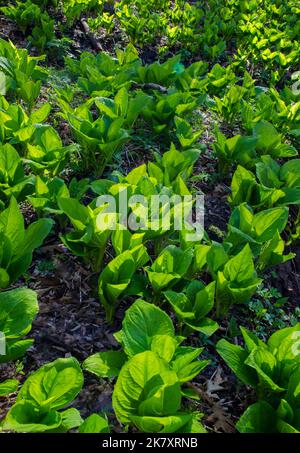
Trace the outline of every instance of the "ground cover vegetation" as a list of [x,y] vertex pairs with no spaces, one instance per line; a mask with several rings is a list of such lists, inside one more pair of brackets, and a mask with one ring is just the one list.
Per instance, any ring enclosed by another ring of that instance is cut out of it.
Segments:
[[[153,1],[53,0],[0,1],[0,432],[60,432],[99,433],[137,431],[151,433],[261,432],[300,433],[300,247],[300,160],[297,155],[300,145],[300,6],[297,0]],[[140,226],[124,225],[121,213],[107,211],[105,224],[98,221],[110,202],[119,207],[123,191],[150,202],[153,195],[175,199],[167,231],[160,223],[168,208],[162,201],[156,225],[139,202],[128,206],[125,215],[135,219]],[[204,229],[199,240],[188,240],[188,230],[175,228],[177,209],[192,210],[189,199],[204,195]]]

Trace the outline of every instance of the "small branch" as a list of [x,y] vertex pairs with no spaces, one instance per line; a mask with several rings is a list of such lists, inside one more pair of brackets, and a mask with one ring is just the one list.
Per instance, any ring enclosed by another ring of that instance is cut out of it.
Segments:
[[146,90],[151,89],[159,91],[162,93],[166,94],[168,93],[168,89],[167,88],[157,84],[153,83],[147,83],[143,85],[143,88]]
[[207,403],[211,406],[212,406],[215,404],[204,391],[201,387],[194,385],[196,384],[191,383],[187,383],[186,386],[197,393],[200,398],[201,399]]
[[103,49],[101,45],[98,41],[95,36],[90,30],[89,26],[87,23],[85,18],[82,18],[80,22],[85,33],[89,39],[94,49],[98,51],[103,51]]
[[164,94],[166,94],[168,93],[168,89],[158,84],[152,83],[148,83],[142,84],[134,83],[133,86],[134,89],[143,88],[141,89],[148,90],[156,90]]

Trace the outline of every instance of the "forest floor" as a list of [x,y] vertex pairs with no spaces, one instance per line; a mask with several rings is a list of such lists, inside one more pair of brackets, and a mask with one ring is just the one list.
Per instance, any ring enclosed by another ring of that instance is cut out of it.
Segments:
[[[34,344],[23,359],[14,364],[6,364],[2,369],[2,378],[17,378],[22,382],[29,373],[37,369],[45,363],[60,357],[74,356],[81,362],[93,353],[114,348],[118,345],[113,335],[120,327],[127,304],[121,304],[113,325],[106,324],[104,309],[100,305],[94,290],[97,277],[81,259],[71,254],[62,244],[58,235],[54,233],[34,255],[34,259],[25,279],[26,285],[38,293],[39,303],[39,314],[34,322],[30,337],[34,339]],[[209,431],[220,432],[231,432],[235,430],[234,425],[247,406],[255,401],[254,392],[248,387],[238,388],[235,377],[216,353],[213,346],[220,337],[220,332],[236,340],[236,326],[243,325],[266,338],[278,328],[278,320],[280,316],[282,322],[288,324],[300,302],[300,251],[298,246],[295,259],[277,267],[275,271],[269,271],[265,276],[264,283],[251,306],[236,307],[222,323],[221,328],[213,337],[206,341],[204,357],[210,359],[211,363],[199,377],[195,379],[193,385],[201,397],[200,401],[191,403],[193,408],[204,413],[203,422]],[[207,147],[194,169],[195,179],[194,185],[205,193],[205,227],[213,239],[217,239],[225,233],[230,211],[227,199],[231,179],[231,175],[224,181],[215,183],[217,161],[212,155],[211,121],[209,117],[203,119],[205,130],[201,140]],[[110,414],[115,431],[121,430],[111,408],[112,382],[94,377],[85,372],[85,385],[79,396],[72,405],[81,411],[83,418],[91,413],[102,411]],[[127,172],[145,160],[145,152],[138,154],[138,144],[125,145],[125,160],[121,162],[116,159],[115,166]],[[93,51],[91,44],[78,24],[72,31],[72,41],[71,51],[75,57],[84,51]],[[9,20],[0,15],[0,36],[10,40],[19,47],[24,47],[26,43]],[[14,401],[15,395],[0,402],[0,420]],[[35,214],[28,204],[24,203],[21,209],[28,223],[34,220]],[[106,41],[101,35],[99,40],[104,50],[112,52],[115,46],[115,40]],[[146,54],[142,56],[148,64],[158,58],[154,49],[148,49]],[[199,335],[189,337],[189,345],[199,346]],[[68,142],[68,137],[60,124],[63,142]],[[53,72],[58,75],[61,70],[60,66],[53,64]],[[277,302],[283,298],[287,298],[282,307]],[[261,306],[268,309],[268,313],[262,313]],[[15,286],[21,286],[24,282],[23,278]]]

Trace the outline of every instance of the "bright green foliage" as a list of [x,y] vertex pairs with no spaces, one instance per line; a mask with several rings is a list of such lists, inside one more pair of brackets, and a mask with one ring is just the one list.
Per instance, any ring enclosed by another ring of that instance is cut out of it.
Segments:
[[[138,233],[145,233],[145,239],[167,236],[175,232],[175,218],[183,220],[183,213],[189,211],[192,207],[189,200],[185,201],[182,196],[191,195],[184,181],[192,170],[193,164],[198,157],[199,152],[190,150],[182,154],[173,148],[165,153],[161,159],[158,155],[156,164],[149,162],[148,167],[144,164],[135,168],[125,176],[118,172],[113,173],[118,179],[118,184],[108,180],[98,180],[91,183],[92,190],[99,195],[109,195],[115,199],[115,203],[110,203],[110,211],[116,212],[115,219],[116,224],[124,225],[124,219],[128,229]],[[127,206],[126,194],[129,200],[130,195],[142,196],[142,202],[138,197],[136,202],[131,201],[128,212],[121,208],[122,199]],[[152,216],[152,195],[158,196],[159,206],[154,206],[154,211]],[[104,199],[103,203],[108,203]]]
[[8,208],[0,213],[0,242],[1,246],[0,267],[0,288],[5,288],[11,283],[15,282],[27,270],[31,263],[33,251],[38,247],[40,247],[52,228],[53,221],[49,219],[41,219],[31,224],[25,229],[23,216],[14,197],[12,197]]
[[[274,69],[273,76],[274,80],[278,79],[281,68],[292,66],[299,56],[299,41],[297,37],[299,16],[299,7],[294,1],[286,3],[260,2],[254,2],[242,3],[238,5],[240,10],[238,29],[241,38],[246,45],[245,49],[238,49],[236,59],[242,59],[250,57],[256,65],[259,62],[263,63],[266,68]],[[252,22],[257,21],[255,26]],[[285,33],[287,28],[289,32]]]
[[[55,28],[55,21],[49,15],[45,7],[47,2],[41,2],[37,1],[33,2],[28,0],[24,2],[16,2],[16,5],[11,5],[1,8],[1,11],[12,20],[16,22],[22,33],[25,35],[30,31],[32,35],[28,36],[28,41],[40,52],[47,50],[51,53],[51,48],[56,47],[62,47],[69,42],[68,38],[63,38],[60,40],[56,39]],[[51,3],[57,3],[55,0]]]
[[0,383],[0,397],[3,397],[11,394],[17,391],[19,383],[19,381],[14,379],[8,379]]
[[297,387],[296,378],[299,383],[299,372],[294,373],[292,382],[290,386],[290,392],[294,394],[291,402],[290,402],[282,398],[276,410],[267,402],[263,400],[253,404],[246,410],[239,420],[236,426],[239,432],[244,433],[300,433],[299,416],[299,405],[297,401],[297,396],[299,399],[299,393]]
[[179,117],[175,117],[174,119],[176,130],[176,135],[178,140],[180,144],[183,149],[188,148],[189,148],[195,144],[204,131],[202,130],[195,132],[193,130],[189,123],[183,119]]
[[16,432],[44,432],[48,431],[61,432],[65,432],[70,429],[78,427],[82,422],[79,412],[75,409],[68,409],[61,411],[72,402],[81,390],[83,383],[83,375],[79,364],[75,358],[67,358],[56,360],[43,366],[29,377],[27,379],[20,390],[18,394],[16,402],[11,408],[5,418],[2,428],[5,430],[12,430]]
[[234,85],[232,85],[228,91],[222,99],[215,96],[215,101],[216,105],[215,108],[220,117],[224,119],[229,123],[233,123],[233,122],[240,110],[241,101],[245,96],[247,91],[246,91],[245,87]]
[[131,250],[137,246],[142,245],[144,238],[144,233],[137,233],[133,234],[127,229],[126,229],[119,224],[117,228],[112,234],[112,244],[116,254],[119,255],[127,250]]
[[[102,8],[97,8],[98,15],[96,18],[89,21],[90,26],[96,29],[100,27],[105,28],[108,33],[113,33],[116,27],[120,28],[125,35],[133,44],[141,46],[154,45],[164,36],[165,44],[160,50],[163,54],[168,46],[179,46],[192,51],[198,49],[197,39],[200,40],[199,25],[204,13],[198,6],[182,0],[175,0],[173,3],[168,0],[148,2],[147,7],[141,0],[137,0],[130,2],[121,0],[114,3],[114,12],[103,12]],[[81,0],[79,4],[86,3],[86,1]],[[102,6],[106,2],[100,2]]]
[[95,103],[100,112],[101,112],[111,119],[115,120],[119,118],[124,118],[124,126],[131,128],[136,120],[137,118],[147,105],[151,102],[151,97],[139,92],[133,97],[129,97],[129,93],[125,87],[122,87],[116,94],[113,100],[109,98],[103,97],[95,97]]
[[291,159],[281,166],[274,161],[267,157],[261,159],[262,161],[256,165],[256,171],[259,182],[266,187],[274,187],[279,188],[285,192],[286,199],[280,201],[280,203],[299,203],[299,198],[296,198],[296,194],[299,196],[296,191],[291,190],[300,187],[300,159]]
[[106,313],[107,320],[111,322],[113,319],[116,307],[119,300],[126,295],[135,295],[140,293],[144,286],[142,281],[135,274],[137,270],[148,262],[149,258],[146,248],[141,244],[129,250],[124,251],[115,258],[109,262],[100,275],[98,283],[98,293],[101,304],[104,306]]
[[185,68],[185,70],[180,72],[177,77],[175,81],[176,88],[180,91],[188,91],[192,94],[198,95],[202,95],[205,88],[208,84],[208,80],[206,77],[202,77],[206,74],[208,68],[208,64],[202,61],[198,61],[193,63],[189,66]]
[[4,143],[9,140],[13,144],[22,144],[28,142],[34,135],[38,126],[46,120],[50,112],[51,108],[50,104],[47,103],[38,109],[31,112],[28,116],[20,104],[9,104],[4,97],[0,97],[0,142]]
[[141,65],[138,69],[138,81],[142,83],[158,84],[168,88],[173,82],[177,80],[178,76],[184,72],[184,65],[180,62],[181,58],[179,54],[161,63],[158,60],[148,65]]
[[174,327],[170,318],[164,311],[152,304],[139,299],[127,310],[122,325],[122,330],[116,333],[115,337],[122,347],[122,350],[116,351],[110,351],[97,353],[86,359],[83,365],[87,370],[101,378],[106,377],[114,377],[118,375],[123,366],[126,361],[126,357],[130,358],[142,352],[151,350],[168,363],[176,372],[181,383],[186,382],[196,376],[209,362],[205,360],[193,362],[201,353],[203,349],[197,349],[179,346],[185,337],[176,337]]
[[[212,255],[214,250],[219,246],[223,252],[224,254],[224,252],[223,248],[221,244],[215,243],[212,241],[207,241],[211,244],[209,245],[201,243],[196,243],[194,246],[194,256],[192,264],[192,275],[196,275],[202,272],[207,266],[207,255],[210,250]],[[213,274],[214,278],[215,276],[214,269],[213,267],[208,270]],[[216,270],[220,267],[218,262],[216,267],[215,265],[215,270]],[[226,261],[227,257],[226,252],[225,254],[225,259],[222,263]],[[214,243],[215,247],[213,248],[212,246]]]
[[[234,64],[245,68],[248,64],[269,69],[272,83],[283,77],[285,70],[296,67],[299,56],[299,40],[298,36],[299,8],[295,1],[279,4],[258,1],[248,2],[232,2],[221,5],[215,0],[210,0],[203,4],[198,2],[192,3],[182,0],[149,1],[147,6],[140,0],[133,1],[121,0],[115,2],[99,0],[65,0],[60,4],[52,2],[56,8],[61,8],[69,26],[83,14],[88,17],[88,22],[93,31],[106,30],[107,35],[120,34],[121,44],[128,41],[145,50],[150,46],[156,49],[159,54],[168,54],[170,50],[180,50],[184,53],[202,55],[211,61],[224,61],[233,60]],[[16,8],[11,6],[4,8],[5,12],[24,26],[33,21],[29,13],[38,21],[47,4],[36,1],[32,2],[23,2]]]
[[[81,151],[82,159],[86,169],[92,169],[97,177],[101,176],[107,165],[111,163],[114,154],[129,138],[128,132],[123,128],[125,120],[121,117],[113,118],[104,114],[99,116],[94,120],[93,115],[90,109],[95,101],[93,99],[73,110],[65,102],[63,105],[65,111],[63,115],[68,121],[76,139],[81,146]],[[100,103],[102,110],[105,104]]]
[[24,1],[26,2],[16,2],[16,6],[10,5],[6,7],[2,7],[1,10],[6,16],[17,23],[19,27],[23,34],[25,34],[27,30],[33,26],[39,19],[41,12],[40,8],[29,0]]
[[[82,53],[79,61],[67,58],[66,59],[67,66],[78,79],[78,85],[80,89],[88,95],[94,97],[111,95],[123,88],[129,89],[131,87],[138,89],[139,88],[151,93],[160,92],[167,93],[167,88],[178,81],[185,74],[184,67],[180,62],[180,56],[175,56],[167,60],[163,63],[156,61],[150,64],[143,64],[136,49],[130,43],[124,50],[116,49],[116,58],[104,52],[98,53],[96,56],[87,52]],[[200,69],[196,63],[190,71],[192,77],[196,77],[202,68],[203,62]],[[181,91],[189,91],[196,83],[196,79],[191,87],[183,82],[178,85]],[[138,91],[137,98],[140,99],[140,94]]]
[[[233,176],[231,186],[231,193],[229,200],[232,206],[237,206],[242,203],[246,203],[255,209],[263,208],[264,207],[269,208],[281,203],[281,202],[285,197],[285,192],[276,186],[270,187],[257,183],[256,179],[253,173],[239,165]],[[262,157],[272,159],[268,156],[264,156]],[[257,166],[261,164],[256,164]]]
[[171,305],[179,321],[183,323],[187,326],[187,331],[198,331],[208,336],[212,335],[219,327],[217,323],[211,319],[205,316],[213,309],[215,301],[215,281],[206,286],[201,281],[194,280],[186,287],[184,292],[179,293],[174,291],[166,291],[164,294],[168,301]]
[[157,154],[157,163],[149,162],[148,167],[144,164],[134,169],[123,178],[120,174],[119,181],[121,184],[128,183],[132,186],[132,193],[136,194],[140,194],[150,199],[150,195],[161,195],[166,194],[171,198],[173,194],[184,195],[189,195],[190,193],[184,182],[188,177],[192,170],[193,166],[199,155],[198,151],[187,151],[182,154],[173,147],[160,158]]
[[220,168],[223,172],[229,164],[238,163],[248,168],[253,168],[260,160],[261,156],[269,155],[273,158],[279,158],[292,157],[298,154],[297,153],[296,149],[292,146],[282,142],[282,137],[271,124],[265,121],[261,121],[255,125],[252,131],[252,135],[246,136],[237,135],[231,138],[227,139],[220,131],[216,130],[216,141],[213,146],[216,154],[220,162]]
[[118,375],[118,379],[113,393],[113,406],[117,416],[122,423],[136,425],[141,431],[150,432],[203,432],[204,430],[197,420],[200,414],[191,414],[180,412],[181,398],[181,385],[190,380],[202,371],[209,362],[195,360],[203,350],[179,346],[182,337],[176,337],[172,322],[166,313],[157,307],[141,300],[137,300],[127,311],[122,326],[122,330],[115,335],[117,339],[121,344],[125,354],[120,351],[112,351],[96,354],[88,358],[84,363],[84,368],[100,377],[110,377]]
[[18,49],[10,42],[0,39],[0,73],[6,75],[5,86],[5,91],[1,94],[13,94],[15,99],[22,99],[27,105],[27,111],[31,111],[40,92],[42,82],[47,76],[47,71],[37,65],[37,62],[44,59],[44,57],[32,57],[28,55],[28,51],[24,49]]
[[27,143],[27,150],[25,162],[31,167],[36,174],[43,174],[48,173],[52,176],[56,176],[65,168],[67,161],[70,157],[70,153],[71,153],[79,149],[77,145],[70,145],[66,147],[63,147],[61,139],[55,129],[49,126],[41,126],[36,129],[31,141],[31,144]]
[[[170,204],[168,199],[164,201],[163,195],[185,195],[189,193],[182,178],[187,179],[200,152],[189,150],[182,154],[173,148],[154,164],[149,162],[148,172],[146,165],[142,165],[125,176],[117,174],[119,182],[115,183],[109,180],[92,181],[91,189],[99,195],[110,195],[115,204],[106,198],[92,201],[88,206],[82,205],[79,201],[65,196],[64,194],[60,200],[56,194],[56,185],[59,192],[61,184],[55,183],[54,191],[50,195],[50,209],[56,209],[53,205],[58,199],[59,211],[67,215],[75,229],[63,235],[62,238],[65,244],[72,252],[89,260],[95,271],[100,270],[104,251],[112,230],[116,229],[113,235],[113,244],[117,254],[142,243],[142,234],[147,239],[172,233],[172,227],[176,210],[182,208],[182,197],[174,197],[174,205]],[[151,207],[151,195],[162,195],[158,219],[153,220],[149,213],[141,203],[131,204],[129,213],[125,212],[125,216],[128,216],[128,231],[124,232],[123,220],[124,213],[120,205],[119,197],[126,188],[128,197],[132,195],[142,195]],[[37,179],[38,186],[36,190],[41,196],[28,198],[39,209],[39,197],[43,209],[49,201],[43,199],[43,190],[48,198],[48,192],[41,179]],[[171,229],[163,223],[163,215],[169,213]],[[131,227],[134,234],[132,239],[130,231]],[[171,183],[175,191],[170,187]],[[65,191],[65,187],[60,189]]]
[[193,254],[191,249],[183,250],[172,245],[170,245],[163,250],[158,257],[150,267],[146,269],[150,283],[156,296],[162,292],[162,291],[172,287],[182,279],[188,271],[193,259]]
[[255,292],[258,286],[263,281],[257,277],[254,265],[251,251],[248,242],[239,253],[228,260],[224,266],[221,266],[221,270],[218,270],[217,274],[216,291],[216,300],[217,316],[227,313],[229,309],[233,304],[237,304],[247,302]]
[[285,207],[280,207],[263,210],[256,214],[253,213],[250,207],[245,204],[242,204],[234,209],[228,223],[228,233],[225,239],[232,247],[229,253],[234,254],[247,244],[249,245],[256,259],[256,266],[260,271],[270,266],[282,263],[293,258],[295,254],[284,255],[285,244],[280,234],[284,229],[288,220],[288,209]]
[[180,180],[181,179],[185,182],[187,182],[192,173],[194,165],[197,161],[199,159],[200,151],[196,149],[190,149],[183,151],[178,151],[172,143],[169,151],[166,151],[162,156],[158,154],[155,155],[156,161],[155,163],[151,162],[148,163],[148,171],[150,176],[156,178],[157,182],[167,187],[171,186],[176,190],[181,185]]
[[173,126],[175,116],[184,115],[182,114],[188,113],[195,109],[196,105],[196,101],[192,97],[187,95],[187,93],[171,93],[173,94],[160,95],[156,94],[157,99],[153,99],[151,103],[148,104],[142,112],[145,119],[152,124],[153,128],[155,132],[160,134],[168,128]]
[[218,159],[219,167],[221,172],[224,173],[226,172],[228,166],[235,162],[245,164],[252,160],[255,152],[255,139],[252,137],[243,137],[239,135],[228,138],[222,133],[217,129],[215,132],[215,136],[216,140],[213,145],[214,151]]
[[175,350],[180,343],[180,339],[175,336],[175,330],[172,322],[169,316],[162,310],[158,307],[154,305],[139,299],[126,311],[122,326],[122,330],[115,334],[116,339],[122,346],[122,348],[127,356],[131,357],[144,351],[151,350],[152,345],[155,345],[157,340],[165,338],[166,351],[161,353],[165,358],[169,357],[168,361],[171,359]]
[[229,87],[237,82],[237,78],[231,66],[224,67],[217,63],[212,68],[207,75],[207,82],[209,85],[209,92],[213,94],[217,94],[221,91],[223,93],[229,85]]
[[63,3],[63,11],[66,16],[69,23],[70,24],[72,24],[75,20],[79,18],[82,12],[86,12],[91,9],[98,6],[100,9],[103,3],[103,0],[63,0],[62,5]]
[[61,198],[69,198],[70,195],[67,187],[63,180],[57,177],[50,179],[36,176],[35,181],[35,185],[34,194],[27,197],[28,200],[32,205],[40,216],[47,213],[52,214],[62,214],[63,212],[59,209],[58,204],[58,200]]
[[229,200],[233,206],[246,202],[254,208],[271,207],[275,205],[287,205],[300,203],[300,180],[299,176],[300,166],[300,159],[291,159],[281,166],[269,156],[262,156],[261,161],[256,164],[256,176],[251,172],[240,166],[239,165],[233,176],[231,187],[232,193]]
[[74,229],[61,236],[61,238],[66,247],[78,256],[81,256],[91,264],[93,270],[96,272],[100,270],[102,265],[103,256],[107,242],[111,234],[111,228],[115,222],[115,214],[107,214],[105,225],[98,218],[105,209],[105,204],[95,208],[93,204],[86,206],[80,203],[76,198],[65,197],[57,199],[59,210],[67,216]]
[[292,146],[282,142],[282,137],[271,124],[265,121],[263,121],[256,124],[253,129],[253,135],[256,139],[256,143],[255,147],[258,154],[261,155],[271,155],[271,157],[276,158],[291,157],[297,155],[296,149]]
[[181,399],[180,382],[175,371],[169,368],[166,362],[152,351],[146,351],[132,357],[124,366],[121,371],[114,389],[113,398],[113,405],[116,415],[121,422],[127,424],[133,423],[141,432],[204,432],[204,428],[199,423],[195,414],[180,412]]
[[7,89],[6,84],[7,86],[7,77],[4,72],[0,72],[0,95],[5,97]]
[[30,196],[27,196],[27,200],[30,202],[37,212],[40,217],[47,214],[63,215],[63,211],[59,208],[58,201],[60,198],[66,199],[70,197],[79,200],[82,198],[89,188],[89,180],[83,178],[78,182],[76,178],[72,178],[68,188],[63,179],[56,177],[53,178],[36,176],[34,194]]
[[84,420],[84,422],[80,425],[79,429],[79,433],[85,434],[90,433],[108,433],[110,432],[108,423],[106,419],[97,414],[92,414]]
[[242,432],[300,432],[299,417],[299,388],[300,354],[299,343],[300,323],[293,327],[285,328],[274,333],[269,339],[267,343],[262,342],[252,333],[241,327],[246,347],[244,348],[232,344],[223,339],[218,342],[217,350],[227,364],[234,372],[241,381],[255,388],[259,401],[248,408],[239,421],[237,425],[238,430]]
[[83,363],[83,368],[93,374],[101,378],[111,378],[116,377],[119,373],[127,358],[126,354],[122,351],[111,350],[111,351],[102,352],[94,354],[86,359]]
[[280,397],[283,392],[287,390],[291,378],[294,372],[298,370],[300,365],[299,342],[300,323],[293,327],[285,328],[276,332],[271,336],[266,344],[260,340],[252,333],[243,328],[241,330],[246,346],[245,350],[239,346],[230,344],[228,341],[223,339],[218,342],[217,349],[219,353],[226,362],[232,369],[240,380],[247,384],[252,386],[257,390],[259,398],[268,398],[269,396]]
[[12,195],[19,201],[24,200],[26,196],[33,191],[34,177],[30,175],[25,176],[21,158],[15,149],[9,144],[0,146],[0,197],[5,203]]
[[[192,401],[182,404],[182,398],[199,399],[198,390],[189,384],[209,363],[198,359],[203,348],[192,348],[189,342],[206,342],[212,348],[218,326],[215,317],[226,315],[234,304],[247,304],[257,318],[252,321],[264,335],[266,326],[294,324],[299,310],[284,312],[280,307],[286,300],[273,287],[261,289],[263,272],[294,257],[285,247],[300,238],[300,168],[298,155],[300,132],[300,76],[297,65],[300,57],[300,10],[297,0],[198,1],[172,0],[107,0],[34,0],[1,2],[1,13],[13,21],[22,34],[26,50],[0,38],[0,332],[5,332],[6,348],[0,362],[19,359],[33,342],[26,338],[37,312],[37,297],[31,290],[8,288],[27,273],[34,249],[41,246],[54,222],[44,217],[26,227],[18,202],[30,202],[38,217],[53,216],[57,222],[55,230],[71,253],[82,257],[92,273],[88,283],[93,297],[98,276],[98,295],[110,323],[120,302],[126,310],[121,331],[114,334],[121,348],[95,353],[84,361],[83,368],[101,379],[115,380],[112,405],[121,428],[146,432],[205,432]],[[300,432],[299,361],[299,325],[273,333],[267,344],[242,327],[246,348],[221,340],[216,348],[238,377],[257,391],[258,400],[247,409],[237,424],[239,432]],[[76,409],[70,407],[83,385],[83,375],[77,360],[68,357],[43,366],[25,380],[15,403],[7,413],[0,430],[20,432],[52,432],[107,433],[110,429],[105,414],[93,414],[84,420]],[[214,242],[204,230],[190,242],[188,227],[178,228],[179,221],[194,218],[193,202],[182,198],[200,192],[199,187],[209,189],[208,197],[221,192],[218,203],[208,202],[209,231],[221,242]],[[98,41],[86,30],[86,45],[116,49],[114,55],[104,52],[82,52],[76,41],[63,62],[75,28],[86,26],[84,18]],[[231,184],[229,200],[232,210],[227,227],[222,223],[209,223],[219,215],[213,211],[224,203],[224,193]],[[237,307],[228,323],[224,317],[218,335],[225,329],[231,338],[236,335],[236,316],[241,317],[245,309]],[[0,383],[0,397],[17,392],[19,383],[13,378]],[[212,126],[215,121],[214,156],[210,152]],[[48,69],[37,65],[45,59],[56,63]],[[158,206],[152,204],[154,194],[159,196]],[[16,374],[23,365],[16,363]],[[170,316],[158,306],[166,307]]]
[[59,1],[57,0],[30,0],[34,3],[38,5],[39,5],[40,8],[44,8],[52,6],[55,8],[57,8]]
[[[0,338],[0,345],[1,349],[0,360],[0,364],[11,360],[15,360],[23,356],[27,349],[33,344],[33,340],[22,338],[31,330],[31,326],[38,312],[38,303],[36,293],[32,290],[20,288],[0,293],[0,332],[5,336]],[[10,384],[7,391],[10,391]]]
[[123,87],[129,88],[133,80],[138,79],[138,69],[141,65],[137,51],[133,46],[129,45],[124,50],[116,49],[116,58],[104,52],[98,53],[96,56],[87,52],[83,52],[78,61],[70,58],[66,58],[66,63],[68,68],[71,72],[78,80],[78,85],[81,90],[88,95],[93,97],[102,96],[107,96],[112,93],[114,94]]

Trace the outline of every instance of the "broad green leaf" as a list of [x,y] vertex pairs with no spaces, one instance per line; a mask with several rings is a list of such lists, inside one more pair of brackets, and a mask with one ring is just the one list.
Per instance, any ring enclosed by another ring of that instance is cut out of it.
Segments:
[[127,424],[133,421],[132,417],[140,415],[155,416],[171,415],[176,413],[180,406],[181,399],[180,390],[180,386],[175,372],[170,371],[164,361],[151,351],[146,351],[133,356],[125,365],[120,372],[113,394],[113,407],[118,418],[121,422]]
[[84,422],[80,425],[79,429],[79,433],[108,433],[110,432],[108,423],[106,419],[102,417],[97,414],[92,414],[84,420]]
[[23,241],[22,248],[19,253],[19,256],[23,256],[28,253],[32,253],[33,250],[41,246],[44,240],[50,232],[53,225],[54,225],[54,221],[50,219],[39,219],[39,220],[29,225],[25,233]]
[[106,377],[111,378],[116,377],[119,373],[126,360],[126,355],[121,351],[108,351],[96,353],[90,356],[83,362],[83,368],[101,378]]
[[36,407],[45,408],[52,410],[57,410],[63,408],[75,398],[81,389],[83,384],[83,375],[78,361],[74,358],[62,358],[54,361],[43,366],[37,371],[27,378],[20,391],[17,398],[17,402],[24,400],[30,400]]
[[169,363],[172,359],[176,350],[178,343],[177,339],[171,336],[167,335],[156,335],[152,337],[151,346],[151,350],[156,353],[159,357],[165,360]]
[[46,432],[57,428],[61,425],[62,417],[60,413],[52,410],[45,412],[41,411],[29,400],[25,400],[18,402],[10,409],[3,423],[3,429],[18,432],[28,433],[30,432],[37,433]]
[[53,433],[65,433],[71,430],[71,429],[78,428],[81,424],[83,421],[78,410],[74,408],[70,408],[60,412],[61,418],[61,425],[57,428],[50,432]]
[[300,370],[298,367],[298,369],[294,371],[290,377],[288,385],[287,393],[286,398],[287,400],[291,405],[299,408],[300,406]]
[[219,328],[219,324],[211,319],[206,317],[203,318],[199,320],[186,321],[187,326],[188,326],[194,330],[202,333],[207,336],[210,336],[214,334]]
[[83,230],[88,222],[90,217],[88,209],[77,200],[70,198],[59,198],[58,201],[59,208],[66,214],[76,229]]
[[253,226],[257,239],[261,242],[265,242],[272,239],[274,235],[277,231],[281,233],[285,227],[288,219],[289,212],[287,208],[281,207],[273,208],[268,210],[262,211],[254,216],[253,222]]
[[7,78],[6,75],[3,73],[5,72],[0,71],[0,95],[5,97],[6,93]]
[[51,110],[51,106],[49,103],[45,103],[43,106],[36,110],[31,113],[30,118],[30,122],[33,124],[39,123],[43,123],[47,118],[49,115]]
[[292,333],[300,331],[300,323],[297,323],[295,326],[291,327],[287,327],[277,331],[271,335],[268,341],[268,345],[272,352],[275,352],[280,346],[285,338],[289,337]]
[[4,363],[9,361],[13,361],[17,359],[20,359],[33,344],[35,340],[28,339],[26,340],[16,340],[8,341],[6,344],[6,355],[0,355],[0,363]]
[[241,347],[230,343],[224,339],[221,339],[217,344],[216,349],[226,363],[228,365],[241,381],[255,388],[258,382],[256,374],[250,367],[245,364],[245,362],[249,354]]
[[33,291],[29,289],[18,288],[16,289],[0,293],[0,331],[4,333],[7,340],[17,339],[27,334],[31,327],[31,325],[38,312],[38,307],[37,294]]
[[253,333],[241,326],[240,329],[244,340],[248,350],[250,353],[253,349],[258,348],[267,349],[267,345],[261,340]]
[[260,381],[263,387],[268,388],[274,392],[281,392],[285,389],[276,384],[273,379],[276,375],[276,360],[274,356],[267,350],[257,349],[252,350],[250,354],[245,361],[245,364],[252,368],[256,371]]
[[257,139],[256,147],[260,150],[265,154],[269,154],[268,151],[271,151],[275,147],[281,142],[281,138],[274,126],[266,121],[261,121],[254,126],[253,132]]
[[12,247],[12,252],[16,252],[20,253],[20,245],[24,238],[24,220],[16,200],[13,196],[10,201],[9,207],[0,213],[0,231],[2,230],[7,238],[9,239]]
[[3,397],[8,395],[17,391],[19,385],[19,381],[14,379],[9,379],[3,382],[0,382],[0,397]]
[[151,344],[154,337],[158,335],[165,335],[175,338],[174,326],[168,315],[164,311],[152,304],[138,299],[126,312],[122,325],[122,330],[117,334],[116,338],[122,345],[126,354],[130,357],[141,352],[151,349]]
[[250,406],[244,413],[239,420],[236,426],[239,432],[244,433],[271,433],[276,432],[276,413],[270,404],[265,401],[260,401]]
[[209,360],[196,360],[202,352],[203,348],[195,348],[180,347],[178,349],[174,360],[173,360],[171,365],[173,370],[176,371],[179,381],[183,383],[191,380],[199,374],[210,362]]
[[238,283],[252,279],[254,275],[254,267],[250,245],[246,244],[242,251],[232,258],[225,264],[224,269],[224,274],[226,278],[230,281],[235,281]]
[[194,309],[195,313],[195,317],[196,319],[200,319],[207,315],[212,309],[214,305],[215,287],[215,282],[212,282],[206,286],[196,294],[195,301]]
[[156,433],[195,432],[205,432],[204,428],[202,427],[196,431],[185,431],[183,427],[188,427],[189,424],[192,424],[192,415],[185,413],[176,413],[178,414],[165,417],[155,417],[145,416],[141,417],[137,416],[132,416],[132,420],[139,430],[139,431],[147,433]]

